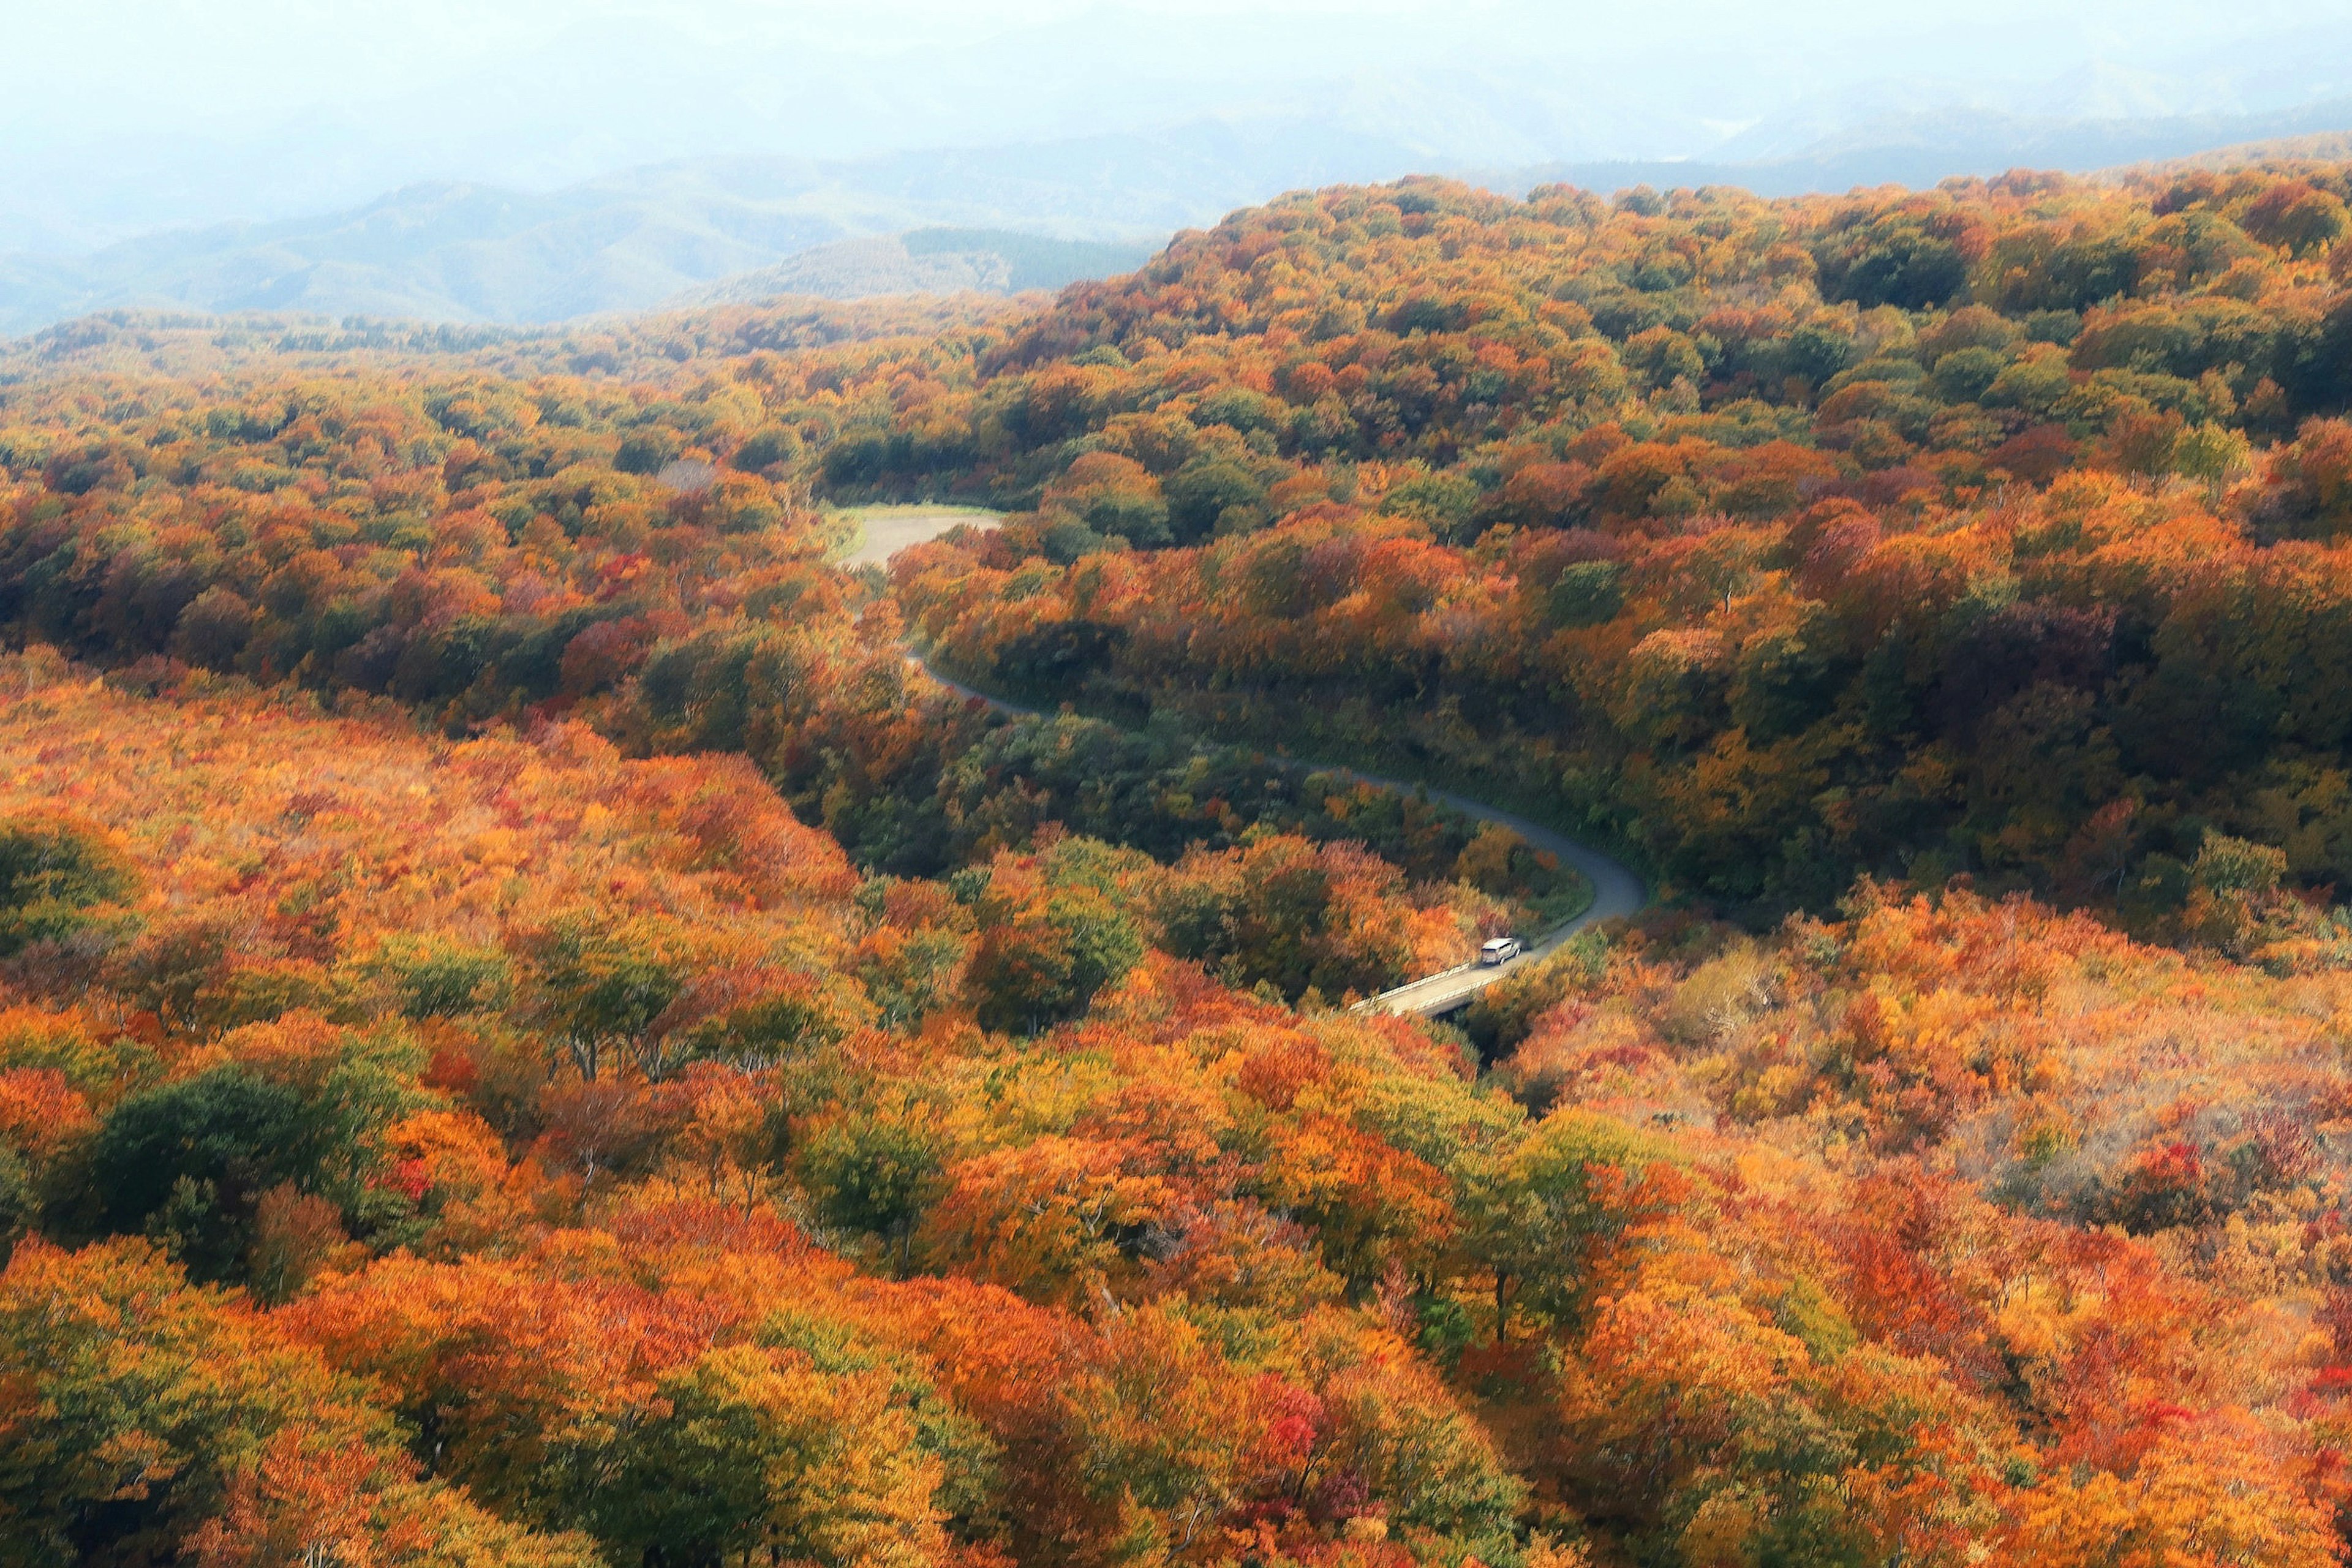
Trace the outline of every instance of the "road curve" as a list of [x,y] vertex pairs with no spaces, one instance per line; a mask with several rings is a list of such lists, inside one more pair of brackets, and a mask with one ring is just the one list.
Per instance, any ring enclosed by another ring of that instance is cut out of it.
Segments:
[[[1458,794],[1347,767],[1293,758],[1293,764],[1312,771],[1334,773],[1381,787],[1408,792],[1424,788],[1429,797],[1476,819],[1504,826],[1584,876],[1594,889],[1594,899],[1584,913],[1528,940],[1523,955],[1503,965],[1469,964],[1420,978],[1359,1004],[1360,1009],[1435,1016],[1464,1007],[1481,990],[1549,953],[1591,924],[1636,914],[1647,902],[1647,889],[1639,877],[1624,865],[1559,832],[1519,816]],[[851,560],[880,564],[898,550],[934,538],[961,522],[989,523],[988,515],[941,509],[898,514],[889,531],[870,531]],[[967,700],[1014,715],[1038,716],[1038,711],[943,678],[910,647],[906,654],[908,663],[936,683]]]
[[1332,770],[1377,784],[1405,791],[1423,788],[1432,799],[1477,819],[1507,826],[1538,849],[1548,851],[1586,878],[1593,889],[1593,900],[1582,913],[1527,941],[1521,957],[1495,967],[1475,963],[1421,978],[1376,996],[1361,1005],[1372,1010],[1434,1017],[1465,1006],[1481,991],[1523,965],[1545,957],[1590,925],[1638,913],[1649,900],[1646,886],[1632,869],[1588,846],[1525,817],[1454,793],[1341,767]]
[[[1584,876],[1594,889],[1593,901],[1582,913],[1528,941],[1521,956],[1502,965],[1467,964],[1417,979],[1358,1005],[1360,1009],[1435,1017],[1465,1005],[1484,988],[1549,953],[1589,925],[1637,913],[1647,902],[1647,889],[1639,877],[1624,865],[1553,829],[1465,795],[1351,768],[1291,757],[1291,764],[1308,771],[1330,773],[1406,793],[1423,789],[1429,797],[1476,819],[1504,826]],[[1038,710],[1005,700],[942,677],[910,647],[906,661],[934,682],[962,698],[1015,716],[1040,716]]]

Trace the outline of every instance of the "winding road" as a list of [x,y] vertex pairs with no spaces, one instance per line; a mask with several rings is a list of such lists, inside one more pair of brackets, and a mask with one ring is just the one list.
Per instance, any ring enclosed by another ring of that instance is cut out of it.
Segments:
[[1332,770],[1376,784],[1407,792],[1424,787],[1429,797],[1475,818],[1508,827],[1537,848],[1549,852],[1590,881],[1595,897],[1583,912],[1527,941],[1521,956],[1501,965],[1469,964],[1420,978],[1360,1004],[1367,1009],[1435,1017],[1466,1005],[1479,992],[1521,965],[1547,955],[1590,925],[1637,913],[1648,901],[1647,887],[1631,868],[1585,845],[1528,818],[1452,792],[1344,768]]
[[[1508,827],[1538,849],[1549,851],[1587,879],[1593,888],[1594,900],[1582,913],[1527,941],[1522,955],[1500,966],[1471,963],[1423,976],[1359,1004],[1358,1009],[1435,1017],[1465,1006],[1481,990],[1556,950],[1580,931],[1600,921],[1633,915],[1647,903],[1647,888],[1633,870],[1586,845],[1523,816],[1455,793],[1337,765],[1291,759],[1300,768],[1341,774],[1373,785],[1407,792],[1424,788],[1428,797],[1474,818]],[[870,531],[849,560],[880,564],[900,549],[934,538],[959,523],[982,521],[986,514],[942,511],[920,517],[900,513],[882,538]],[[962,698],[1013,715],[1038,716],[1040,710],[1013,703],[942,677],[909,647],[907,662],[934,682]]]

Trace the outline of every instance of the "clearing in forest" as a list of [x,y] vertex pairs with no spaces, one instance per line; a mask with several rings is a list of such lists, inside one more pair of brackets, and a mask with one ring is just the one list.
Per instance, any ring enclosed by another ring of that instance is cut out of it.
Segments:
[[860,525],[856,545],[839,563],[845,566],[882,565],[902,549],[935,539],[959,525],[967,523],[979,528],[994,528],[1002,520],[1002,513],[969,505],[925,503],[919,504],[875,505],[848,509],[850,516]]

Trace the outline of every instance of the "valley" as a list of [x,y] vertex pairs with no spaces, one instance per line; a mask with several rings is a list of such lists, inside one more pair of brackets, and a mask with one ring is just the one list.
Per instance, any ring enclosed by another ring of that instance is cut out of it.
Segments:
[[1286,194],[1052,293],[818,303],[731,296],[591,322],[495,328],[126,312],[75,320],[0,353],[0,1563],[455,1568],[1705,1568],[1786,1563],[2329,1568],[2346,1556],[2352,1306],[2352,169],[2315,145],[2081,177],[2045,172],[1770,199],[1723,185],[1494,192],[1430,176]]

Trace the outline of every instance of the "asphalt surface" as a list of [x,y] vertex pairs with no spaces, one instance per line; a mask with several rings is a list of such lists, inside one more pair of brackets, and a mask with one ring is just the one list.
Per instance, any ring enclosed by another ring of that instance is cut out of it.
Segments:
[[[1587,879],[1595,893],[1586,911],[1546,931],[1525,936],[1522,955],[1502,965],[1472,964],[1423,977],[1359,1005],[1361,1009],[1436,1016],[1465,1006],[1480,991],[1549,953],[1590,925],[1637,913],[1647,902],[1647,887],[1630,868],[1589,846],[1526,817],[1455,793],[1349,768],[1293,758],[1295,766],[1340,774],[1376,785],[1409,793],[1424,788],[1429,797],[1476,819],[1508,827],[1538,849],[1548,851]],[[850,563],[883,563],[897,550],[934,538],[961,521],[994,521],[986,515],[930,513],[891,517],[887,531],[873,529]],[[907,661],[936,683],[967,700],[1017,715],[1036,715],[1037,710],[1013,703],[941,677],[910,649]]]
[[[1588,926],[1637,913],[1648,901],[1647,889],[1636,873],[1600,851],[1529,819],[1450,791],[1426,789],[1429,797],[1482,821],[1493,822],[1512,830],[1538,849],[1549,851],[1590,881],[1595,897],[1585,911],[1544,932],[1523,936],[1523,953],[1506,963],[1490,966],[1477,963],[1419,979],[1373,998],[1363,1006],[1375,1010],[1434,1017],[1465,1005],[1479,991],[1549,954]],[[1349,769],[1333,769],[1357,778],[1409,793],[1423,786]]]
[[[1293,764],[1311,771],[1328,772],[1409,794],[1423,788],[1429,797],[1475,819],[1502,825],[1584,876],[1593,888],[1594,900],[1583,912],[1544,932],[1524,937],[1521,955],[1501,965],[1470,964],[1420,978],[1359,1005],[1361,1009],[1437,1016],[1466,1005],[1479,991],[1547,955],[1590,925],[1637,913],[1647,902],[1647,889],[1636,873],[1600,851],[1523,816],[1455,793],[1346,767],[1292,758]],[[1007,713],[1034,717],[1040,710],[1002,700],[941,676],[910,650],[907,662],[938,684],[961,697]]]

